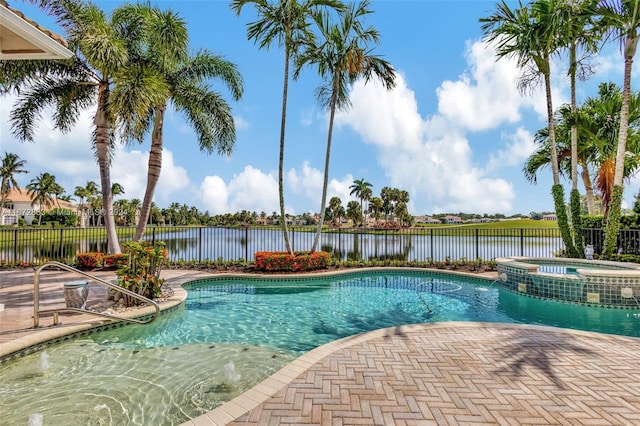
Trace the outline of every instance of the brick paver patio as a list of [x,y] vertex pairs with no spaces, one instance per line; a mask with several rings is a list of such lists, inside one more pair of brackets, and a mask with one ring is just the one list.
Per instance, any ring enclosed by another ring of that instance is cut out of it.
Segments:
[[[503,425],[640,425],[640,339],[527,325],[476,323],[435,323],[396,327],[345,338],[310,351],[252,389],[213,411],[185,423],[190,426],[231,424],[236,425]],[[58,334],[62,330],[96,320],[83,315],[63,317],[63,326],[32,329],[32,301],[33,273],[28,271],[0,272],[0,303],[5,307],[0,312],[0,353],[18,341],[31,339],[35,335],[42,340],[49,333]],[[53,271],[47,275],[44,286],[50,293],[44,303],[61,303],[61,290],[56,290],[62,280],[75,279],[65,273]],[[187,271],[168,271],[167,277],[175,283],[202,277],[202,273]]]

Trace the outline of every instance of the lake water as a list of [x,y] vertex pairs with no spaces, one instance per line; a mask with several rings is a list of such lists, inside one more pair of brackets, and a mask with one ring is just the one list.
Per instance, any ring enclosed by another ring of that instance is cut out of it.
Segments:
[[[515,236],[519,230],[500,229],[492,230],[489,235],[478,235],[474,229],[460,229],[451,231],[453,235],[431,235],[424,233],[401,233],[386,232],[370,233],[327,232],[322,235],[321,249],[332,253],[338,259],[369,260],[373,259],[416,260],[421,261],[432,259],[436,261],[474,259],[490,260],[497,257],[518,256],[551,257],[563,248],[563,242],[555,230],[544,229],[534,230],[536,237]],[[148,240],[165,241],[171,260],[184,260],[188,261],[252,259],[256,251],[281,251],[285,249],[281,230],[253,228],[191,227],[165,227],[152,229],[144,238]],[[51,234],[42,239],[41,233],[18,232],[18,242],[9,241],[0,245],[0,261],[32,261],[38,259],[60,260],[74,257],[77,252],[106,251],[106,240],[104,236],[90,230],[83,230],[85,237],[70,241],[64,235],[65,229],[51,229]],[[290,237],[294,250],[310,250],[314,237],[314,232],[292,231]],[[12,230],[0,230],[4,232],[15,232]]]

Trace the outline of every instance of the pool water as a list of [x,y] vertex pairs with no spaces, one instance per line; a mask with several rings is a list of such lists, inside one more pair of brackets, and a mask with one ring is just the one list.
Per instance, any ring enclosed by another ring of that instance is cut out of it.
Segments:
[[482,281],[442,275],[403,272],[359,274],[350,277],[274,282],[230,280],[199,283],[188,287],[188,298],[183,308],[163,316],[148,326],[128,326],[83,337],[0,366],[0,395],[3,424],[27,425],[30,414],[41,413],[45,424],[169,425],[180,423],[214,408],[255,385],[301,354],[330,341],[365,331],[405,324],[442,321],[477,321],[539,324],[640,337],[640,310],[606,309],[541,300],[510,293]]

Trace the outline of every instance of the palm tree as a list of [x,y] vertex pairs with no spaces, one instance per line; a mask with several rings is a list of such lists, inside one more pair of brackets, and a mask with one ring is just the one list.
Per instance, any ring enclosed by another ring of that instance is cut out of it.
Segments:
[[631,92],[631,79],[633,59],[637,49],[637,45],[640,40],[640,3],[636,0],[601,0],[598,4],[598,12],[601,16],[600,25],[607,32],[615,37],[620,43],[624,58],[624,76],[622,94],[622,104],[620,114],[620,123],[617,144],[613,189],[605,231],[602,256],[606,259],[611,257],[616,250],[617,235],[619,231],[622,199],[625,157],[627,152],[628,127],[629,119],[629,107]]
[[353,184],[349,186],[350,191],[350,195],[353,195],[360,200],[361,211],[362,209],[364,212],[363,205],[363,201],[366,195],[368,189],[368,196],[370,200],[371,194],[372,183],[368,182],[363,178],[354,180]]
[[28,173],[23,168],[26,163],[26,160],[21,160],[17,154],[4,152],[5,154],[2,160],[0,168],[0,225],[4,224],[3,217],[4,202],[13,188],[20,190],[19,184],[15,178],[15,174]]
[[361,219],[362,215],[360,204],[356,201],[352,200],[347,203],[346,213],[346,217],[352,220],[354,226],[357,225],[359,219]]
[[[581,129],[588,138],[590,153],[590,161],[596,168],[596,186],[601,193],[605,219],[608,223],[611,212],[610,208],[615,190],[615,179],[617,139],[620,132],[620,117],[622,105],[622,90],[613,83],[600,83],[597,98],[587,98],[579,112],[578,116]],[[623,179],[629,179],[638,169],[640,136],[638,132],[640,125],[640,92],[629,96],[627,151],[634,155],[625,156],[623,165],[624,173]]]
[[568,218],[564,201],[564,191],[559,179],[559,170],[554,122],[554,113],[551,92],[551,78],[550,58],[562,46],[562,40],[557,36],[562,30],[562,14],[556,12],[562,5],[562,0],[535,0],[526,8],[519,2],[519,8],[511,10],[505,0],[497,5],[495,12],[488,17],[480,19],[482,32],[489,43],[496,43],[496,58],[516,57],[518,67],[525,69],[518,83],[518,87],[523,92],[534,87],[542,76],[545,89],[553,184],[552,191],[556,213],[564,244],[570,257],[583,256],[576,252],[568,222]]
[[[95,150],[99,168],[103,211],[112,211],[113,198],[111,191],[110,168],[113,144],[115,139],[114,124],[125,121],[132,128],[141,128],[139,122],[144,116],[126,114],[132,110],[146,110],[157,103],[156,97],[163,94],[161,90],[154,90],[162,83],[148,69],[140,64],[134,50],[142,34],[136,31],[137,26],[126,20],[130,18],[116,9],[110,19],[94,4],[71,0],[39,0],[40,6],[55,15],[66,30],[69,47],[75,53],[75,57],[66,61],[0,61],[0,82],[3,91],[15,91],[20,94],[17,105],[10,117],[14,134],[18,139],[32,141],[39,116],[48,106],[55,106],[54,118],[55,128],[67,133],[75,125],[82,110],[95,108],[92,145]],[[105,222],[109,253],[120,253],[114,218],[107,214]],[[125,111],[117,111],[122,105],[126,105]]]
[[383,207],[383,202],[381,198],[379,197],[373,197],[370,201],[369,208],[369,212],[376,222],[377,225],[379,221],[380,220],[381,214]]
[[348,90],[357,79],[362,78],[368,83],[374,76],[388,91],[395,86],[395,73],[390,63],[372,54],[369,44],[378,45],[380,40],[379,32],[373,26],[365,26],[363,20],[374,11],[369,8],[370,0],[365,0],[357,4],[353,3],[339,12],[339,23],[332,24],[329,15],[325,10],[316,11],[312,15],[320,33],[321,40],[317,45],[312,39],[300,57],[295,74],[297,76],[305,64],[316,65],[319,73],[326,84],[317,89],[317,97],[322,106],[328,110],[330,115],[325,158],[323,187],[319,223],[311,251],[315,251],[319,243],[323,225],[327,192],[331,145],[334,119],[336,110],[349,108],[350,103]]
[[[573,115],[569,105],[565,105],[556,112],[558,159],[561,171],[569,175],[572,166],[568,163],[571,154],[569,146],[571,128],[574,124],[578,130],[578,161],[582,169],[581,174],[586,191],[588,211],[591,216],[595,214],[593,187],[589,169],[595,170],[595,185],[600,194],[605,218],[606,219],[613,188],[613,177],[615,169],[616,142],[619,131],[619,117],[622,100],[621,89],[613,83],[600,83],[597,97],[588,97]],[[640,94],[632,94],[630,99],[628,151],[633,154],[625,157],[625,179],[631,178],[639,168],[640,130]],[[548,129],[544,128],[536,132],[535,140],[539,147],[528,159],[523,169],[525,176],[530,182],[535,183],[538,170],[550,164]]]
[[158,89],[162,94],[148,111],[131,111],[132,115],[145,115],[141,128],[127,128],[123,133],[131,140],[142,140],[144,134],[151,130],[151,145],[148,162],[147,183],[143,201],[141,207],[134,240],[142,239],[149,216],[154,193],[161,173],[162,159],[164,115],[170,100],[176,110],[183,113],[196,132],[201,150],[209,154],[215,151],[226,156],[231,153],[235,139],[235,126],[230,107],[221,94],[211,90],[206,81],[212,78],[218,78],[227,86],[234,100],[239,100],[243,91],[242,79],[235,65],[222,57],[203,50],[189,57],[188,35],[185,22],[177,15],[170,11],[165,12],[145,5],[129,5],[121,11],[131,17],[135,15],[146,35],[140,47],[147,70],[152,70],[161,78],[162,83]]
[[308,19],[313,10],[321,6],[328,6],[339,9],[340,4],[333,0],[280,0],[272,2],[265,0],[233,0],[230,7],[239,16],[243,7],[247,4],[253,4],[257,12],[258,20],[247,25],[247,37],[258,43],[260,49],[267,49],[275,41],[279,46],[284,48],[284,76],[280,131],[278,179],[280,215],[280,219],[286,250],[293,255],[286,222],[283,179],[284,173],[284,153],[287,101],[290,65],[290,60],[297,56],[300,45],[313,37],[309,27]]
[[364,219],[364,223],[366,223],[367,214],[366,216],[366,214],[368,210],[368,204],[367,207],[362,207],[362,202],[369,203],[373,195],[372,190],[371,188],[364,188],[361,193],[360,196],[361,202],[361,206],[363,213]]
[[[556,127],[558,160],[560,173],[573,177],[573,139],[573,127],[579,129],[576,140],[577,162],[581,169],[580,175],[585,187],[587,210],[589,215],[595,215],[595,209],[593,187],[589,170],[589,166],[592,162],[593,148],[589,141],[581,120],[572,118],[583,114],[579,110],[573,115],[570,105],[564,105],[556,111]],[[537,131],[534,137],[534,141],[538,147],[528,158],[523,167],[523,172],[527,180],[533,184],[537,184],[537,173],[541,169],[551,164],[549,142],[548,126]],[[575,125],[580,121],[580,126]]]
[[32,200],[31,206],[39,205],[39,217],[38,224],[41,225],[42,214],[45,207],[51,207],[56,200],[55,196],[63,191],[62,187],[56,182],[55,176],[45,172],[32,179],[26,186],[28,193]]
[[[81,219],[80,221],[81,227],[85,227],[85,217],[87,214],[87,210],[85,204],[85,199],[87,202],[87,204],[92,204],[91,200],[96,197],[99,192],[97,184],[93,181],[88,181],[84,187],[80,186],[76,186],[74,191],[74,195],[79,198],[79,207],[81,210],[80,215]],[[90,216],[94,216],[91,213]]]
[[[581,218],[580,211],[580,194],[578,190],[578,130],[575,116],[577,112],[576,89],[576,79],[578,72],[582,79],[592,72],[590,65],[587,60],[590,54],[597,51],[598,34],[593,31],[593,22],[594,16],[589,6],[593,0],[581,0],[575,1],[571,0],[563,2],[559,11],[562,16],[562,28],[559,33],[564,39],[565,46],[569,51],[569,67],[568,71],[571,94],[570,110],[574,118],[571,122],[571,160],[570,164],[572,188],[570,194],[570,203],[574,241],[577,253],[584,253]],[[584,57],[579,60],[577,57],[579,48],[584,53]]]

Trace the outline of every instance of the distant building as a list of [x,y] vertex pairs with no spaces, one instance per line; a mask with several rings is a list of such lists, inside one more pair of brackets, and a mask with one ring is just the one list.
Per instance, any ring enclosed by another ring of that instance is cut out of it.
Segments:
[[[32,200],[27,191],[23,190],[12,189],[5,199],[4,204],[0,218],[0,224],[5,225],[12,225],[17,224],[19,218],[24,218],[27,224],[31,224],[37,222],[37,218],[40,211],[40,205],[36,203],[32,205]],[[43,206],[43,212],[52,210],[56,208],[68,209],[77,213],[78,207],[76,204],[54,198],[52,206]]]
[[423,215],[419,216],[415,216],[414,218],[414,222],[416,223],[433,224],[439,224],[443,223],[439,220],[427,215]]
[[463,219],[458,216],[448,215],[446,217],[445,215],[442,219],[443,222],[449,224],[456,224],[463,223]]
[[557,221],[557,217],[556,214],[544,214],[546,215],[542,215],[542,220],[547,221]]

